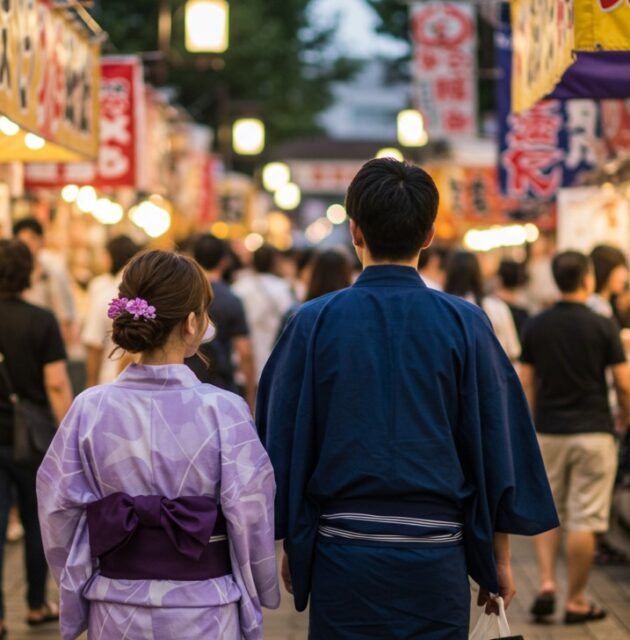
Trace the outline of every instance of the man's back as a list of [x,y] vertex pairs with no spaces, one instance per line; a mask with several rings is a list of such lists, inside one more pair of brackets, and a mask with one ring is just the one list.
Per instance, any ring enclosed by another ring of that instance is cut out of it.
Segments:
[[[321,500],[378,495],[441,494],[458,506],[466,492],[454,442],[458,435],[460,413],[459,392],[466,356],[465,335],[451,329],[460,321],[483,326],[482,314],[473,306],[427,288],[412,269],[397,267],[381,267],[366,270],[354,287],[319,300],[298,321],[307,326],[313,318],[313,390],[316,407],[315,417],[318,440],[318,460],[308,489]],[[436,473],[436,467],[453,470],[455,479]]]
[[[491,584],[492,526],[524,534],[537,533],[540,521],[553,522],[556,514],[543,507],[537,520],[527,512],[549,490],[537,480],[544,474],[532,427],[516,375],[481,309],[462,300],[427,288],[412,267],[380,266],[367,268],[352,288],[325,296],[303,306],[289,324],[272,355],[261,379],[257,410],[258,426],[274,465],[278,487],[276,502],[276,536],[296,541],[307,550],[314,542],[313,520],[332,506],[353,512],[357,500],[418,518],[418,512],[450,522],[464,522],[464,544],[471,549],[469,572],[481,583]],[[527,459],[531,476],[520,491],[518,505],[510,498],[516,476],[504,470],[516,466],[524,474],[521,457]],[[303,606],[304,585],[296,587],[296,603]],[[486,472],[494,481],[486,486]]]
[[608,400],[608,392],[605,371],[607,367],[624,362],[625,357],[619,338],[618,329],[614,321],[595,314],[583,304],[571,302],[559,302],[551,308],[529,321],[524,330],[522,361],[534,368],[536,381],[535,422],[539,433],[562,434],[599,432],[612,432],[613,423]]

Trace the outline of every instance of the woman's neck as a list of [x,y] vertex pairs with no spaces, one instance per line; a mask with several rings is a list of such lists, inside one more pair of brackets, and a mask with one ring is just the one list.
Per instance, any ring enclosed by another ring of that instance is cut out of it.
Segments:
[[166,365],[183,364],[185,357],[185,348],[165,348],[157,350],[145,352],[141,354],[139,362],[144,365],[151,365],[155,366],[160,365]]

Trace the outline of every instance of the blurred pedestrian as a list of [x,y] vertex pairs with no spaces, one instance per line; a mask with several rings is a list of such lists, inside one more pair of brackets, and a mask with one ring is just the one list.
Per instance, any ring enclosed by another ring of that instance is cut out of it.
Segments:
[[563,528],[544,533],[535,539],[539,573],[539,593],[531,609],[532,616],[539,619],[552,615],[555,609],[557,588],[556,565],[562,530],[567,533],[568,595],[563,620],[568,624],[588,622],[603,619],[607,611],[588,601],[585,592],[595,551],[596,534],[608,530],[612,490],[617,464],[617,453],[612,433],[614,426],[609,403],[605,369],[611,366],[618,396],[626,414],[630,414],[630,374],[616,324],[612,320],[593,313],[586,304],[594,289],[594,277],[589,259],[580,253],[569,251],[555,256],[553,263],[553,275],[562,295],[561,301],[528,322],[524,330],[521,374],[525,391],[532,409],[546,468]]
[[194,260],[168,252],[152,251],[135,257],[126,267],[118,297],[109,307],[115,345],[140,357],[140,364],[130,364],[114,383],[90,388],[76,399],[38,472],[38,494],[45,551],[61,594],[61,638],[74,639],[87,629],[89,638],[109,639],[158,637],[215,638],[223,640],[263,639],[261,606],[277,607],[279,603],[273,530],[273,471],[258,438],[246,403],[234,394],[200,382],[183,361],[196,352],[210,325],[206,311],[213,297],[206,276]]
[[616,310],[614,306],[615,298],[621,295],[626,290],[628,283],[628,268],[626,256],[620,249],[607,245],[598,245],[591,251],[590,258],[593,266],[595,278],[595,291],[588,299],[587,306],[597,313],[610,318],[617,317]]
[[[352,283],[352,261],[343,249],[331,249],[320,253],[314,252],[312,256],[311,263],[307,268],[310,277],[308,283],[304,302],[308,302],[324,295],[349,287]],[[296,304],[290,308],[286,315],[278,335],[279,337],[289,321],[302,305]]]
[[435,246],[431,246],[424,250],[420,255],[418,267],[419,273],[426,285],[430,288],[442,291],[443,290],[446,277],[446,267],[449,253],[447,247]]
[[352,239],[365,269],[353,287],[317,298],[302,307],[287,326],[264,371],[258,396],[257,423],[277,473],[276,538],[284,539],[283,578],[299,610],[305,609],[310,594],[310,639],[319,640],[418,638],[425,640],[468,640],[470,608],[469,573],[482,587],[479,600],[491,612],[499,609],[489,592],[501,594],[508,605],[514,593],[508,533],[535,534],[558,524],[531,420],[516,375],[493,334],[487,318],[474,306],[425,286],[417,271],[419,255],[432,241],[439,194],[431,177],[420,168],[384,158],[365,163],[349,187],[346,203]]
[[485,295],[479,261],[473,253],[460,251],[453,254],[450,258],[448,264],[444,291],[462,298],[482,308],[489,318],[497,338],[508,356],[513,361],[517,360],[520,354],[520,342],[515,324],[509,306],[494,295]]
[[59,259],[46,249],[45,242],[44,229],[40,222],[33,218],[24,218],[15,223],[13,227],[13,236],[27,245],[34,257],[34,267],[30,287],[24,294],[24,299],[30,303],[52,311],[59,323],[64,341],[67,346],[73,344],[75,323],[77,319],[70,275]]
[[121,362],[111,357],[114,345],[111,339],[112,322],[107,316],[107,308],[112,299],[117,297],[119,285],[122,279],[122,272],[127,263],[141,248],[127,236],[119,235],[109,240],[106,245],[106,249],[109,261],[109,267],[106,273],[96,277],[92,280],[88,288],[89,304],[82,335],[82,342],[87,348],[87,373],[86,386],[90,387],[95,385],[113,382],[121,370]]
[[233,293],[229,285],[223,279],[224,274],[230,263],[230,259],[225,242],[211,234],[204,234],[197,237],[192,248],[193,256],[203,269],[212,287],[213,297],[208,313],[216,329],[216,335],[213,341],[202,345],[199,350],[207,362],[197,355],[186,360],[186,364],[191,368],[202,382],[209,383],[232,392],[240,391],[235,379],[235,368],[239,371],[245,383],[244,395],[253,412],[257,385],[257,380],[254,367],[253,350],[242,301]]
[[243,302],[254,350],[256,379],[258,379],[273,347],[284,316],[294,302],[291,292],[289,283],[276,275],[278,255],[278,251],[269,245],[264,245],[253,254],[253,270],[245,272],[233,285],[233,291]]
[[497,272],[499,285],[496,291],[496,296],[508,306],[519,337],[521,336],[525,324],[529,317],[529,313],[526,307],[522,304],[523,300],[523,288],[527,282],[527,276],[525,266],[523,263],[508,259],[502,259]]
[[[16,240],[0,240],[0,396],[0,579],[1,583],[5,531],[14,488],[17,494],[20,513],[25,533],[25,550],[27,579],[28,625],[36,625],[58,619],[57,607],[46,601],[47,566],[40,534],[35,487],[37,465],[16,461],[14,447],[14,403],[10,398],[13,394],[52,413],[51,419],[60,422],[70,406],[72,395],[66,367],[66,354],[58,323],[50,311],[27,303],[22,296],[28,288],[35,260],[25,244]],[[5,635],[4,617],[5,611],[2,591],[0,588],[0,638]]]
[[313,258],[309,281],[305,301],[310,301],[332,292],[347,288],[351,285],[352,269],[352,262],[346,254],[345,250],[330,249],[317,254]]
[[[596,313],[608,318],[613,318],[617,321],[622,322],[623,316],[617,304],[627,287],[628,281],[628,269],[626,256],[620,249],[607,245],[598,245],[591,252],[590,257],[593,267],[595,278],[595,291],[587,301],[587,306]],[[598,536],[595,560],[597,564],[623,564],[628,561],[626,554],[609,541],[606,535],[602,534]],[[607,380],[609,391],[609,398],[611,409],[619,416],[619,403],[615,391],[611,372],[607,370]],[[621,429],[626,430],[628,424],[622,424]]]
[[560,294],[554,280],[551,265],[555,249],[555,242],[552,237],[546,234],[541,234],[538,240],[529,246],[530,255],[527,264],[527,273],[526,298],[530,314],[536,314],[554,304],[558,299]]

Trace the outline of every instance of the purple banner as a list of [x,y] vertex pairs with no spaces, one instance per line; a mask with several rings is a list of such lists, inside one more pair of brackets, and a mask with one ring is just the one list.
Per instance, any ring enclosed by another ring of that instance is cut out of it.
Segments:
[[597,52],[593,53],[578,53],[576,62],[565,72],[561,81],[549,97],[559,99],[588,98],[600,99],[611,98],[630,98],[630,52]]

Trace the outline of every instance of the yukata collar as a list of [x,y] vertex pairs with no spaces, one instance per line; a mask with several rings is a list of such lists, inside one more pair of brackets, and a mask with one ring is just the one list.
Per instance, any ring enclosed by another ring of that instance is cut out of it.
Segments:
[[139,389],[155,390],[157,386],[162,389],[187,389],[196,387],[202,384],[189,367],[184,364],[154,365],[146,365],[133,363],[123,370],[114,383],[118,386]]
[[393,265],[379,265],[377,266],[370,266],[365,269],[354,284],[355,287],[372,287],[376,286],[385,287],[415,287],[426,288],[426,284],[423,282],[416,269],[412,267]]

